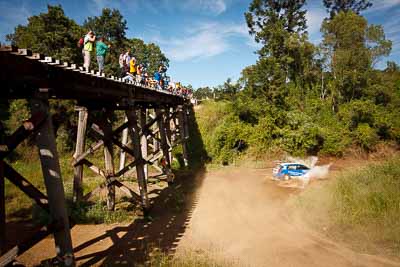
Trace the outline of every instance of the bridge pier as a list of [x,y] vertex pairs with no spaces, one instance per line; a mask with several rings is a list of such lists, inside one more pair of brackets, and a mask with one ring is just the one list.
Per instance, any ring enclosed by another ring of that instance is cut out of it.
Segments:
[[[5,253],[6,245],[6,220],[5,201],[5,186],[4,167],[4,163],[1,159],[0,162],[0,256]],[[0,133],[0,137],[1,135],[3,133]],[[0,131],[2,130],[1,128]]]
[[[78,107],[74,110],[79,111],[77,134],[76,145],[75,152],[73,158],[76,158],[82,154],[85,151],[86,132],[88,116],[88,111],[86,107]],[[82,200],[83,194],[82,186],[83,182],[83,165],[81,164],[74,167],[73,195],[73,202],[79,202]]]
[[[121,147],[120,149],[120,160],[119,171],[120,171],[125,167],[126,159],[126,153]],[[126,127],[123,131],[121,141],[122,145],[126,146],[128,143],[128,128]],[[124,121],[125,122],[127,122],[128,121],[126,115]]]
[[[148,142],[147,140],[148,136],[147,131],[145,128],[147,121],[148,114],[148,110],[144,107],[140,109],[138,109],[140,124],[141,130],[142,128],[142,133],[141,137],[140,142],[142,157],[145,159],[147,159],[148,155]],[[148,165],[146,162],[144,165],[144,172],[146,183],[148,179]]]
[[110,110],[106,110],[103,115],[101,124],[99,123],[102,130],[104,134],[103,138],[104,142],[104,157],[105,167],[107,186],[107,207],[109,211],[114,211],[115,207],[115,187],[110,180],[114,177],[114,157],[113,153],[112,132],[112,128],[111,119],[113,112]]
[[135,159],[136,165],[137,179],[138,181],[141,200],[142,207],[145,214],[149,210],[150,206],[147,191],[147,183],[145,175],[144,166],[144,160],[142,156],[142,152],[140,144],[140,131],[138,119],[137,114],[137,109],[132,109],[125,111],[128,119],[129,129],[133,146],[133,155]]
[[187,117],[185,120],[185,118],[187,115],[185,111],[185,107],[183,106],[179,106],[178,109],[178,113],[179,127],[180,137],[182,145],[183,154],[184,164],[187,167],[189,164],[189,156],[188,152],[187,143],[188,133],[186,129],[187,129]]
[[49,105],[47,97],[45,94],[40,94],[38,97],[30,101],[32,113],[42,113],[47,115],[37,132],[35,140],[36,146],[38,147],[40,160],[46,189],[50,214],[52,221],[54,238],[56,247],[57,257],[65,266],[73,266],[74,262],[72,240],[71,240],[69,220],[67,212],[64,191],[59,162],[53,125],[49,110]]

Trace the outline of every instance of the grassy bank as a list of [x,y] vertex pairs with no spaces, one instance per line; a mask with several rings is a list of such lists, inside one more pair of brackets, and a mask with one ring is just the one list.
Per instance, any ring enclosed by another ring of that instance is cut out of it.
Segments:
[[341,173],[326,185],[312,187],[299,197],[299,202],[305,216],[311,224],[333,238],[349,242],[361,251],[366,252],[384,254],[400,257],[400,222],[398,218],[400,211],[400,157],[398,156],[385,162],[371,164],[359,170],[347,171]]

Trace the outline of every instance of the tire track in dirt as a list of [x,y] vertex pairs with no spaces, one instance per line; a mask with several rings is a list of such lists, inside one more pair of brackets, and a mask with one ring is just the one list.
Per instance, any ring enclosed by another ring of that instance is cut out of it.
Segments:
[[400,263],[389,260],[382,257],[356,253],[344,245],[332,241],[307,227],[298,216],[294,215],[287,207],[287,202],[298,190],[279,187],[265,176],[271,173],[271,169],[251,169],[243,167],[235,168],[229,167],[207,173],[198,194],[198,203],[186,232],[178,247],[178,251],[191,250],[204,250],[223,258],[234,259],[247,266],[371,266],[400,266]]

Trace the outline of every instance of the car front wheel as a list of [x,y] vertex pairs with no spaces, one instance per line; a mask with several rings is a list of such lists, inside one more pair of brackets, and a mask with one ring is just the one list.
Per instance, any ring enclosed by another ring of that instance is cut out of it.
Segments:
[[285,181],[288,181],[290,178],[291,177],[287,174],[285,174],[283,178],[284,178]]

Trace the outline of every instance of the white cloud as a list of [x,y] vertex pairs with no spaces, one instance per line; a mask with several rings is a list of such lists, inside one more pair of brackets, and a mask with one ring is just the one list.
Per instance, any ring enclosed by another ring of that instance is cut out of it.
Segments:
[[227,4],[225,0],[188,0],[184,5],[185,8],[191,10],[198,10],[207,11],[217,15],[222,13],[226,11],[227,7]]
[[221,54],[232,48],[230,37],[240,37],[246,39],[248,38],[248,32],[245,24],[232,24],[212,22],[208,22],[199,24],[195,27],[188,28],[185,32],[184,37],[176,36],[169,38],[164,38],[159,35],[153,36],[153,41],[161,45],[166,54],[171,60],[180,61],[185,61],[212,57]]
[[307,11],[306,15],[308,30],[309,33],[312,34],[319,33],[321,25],[323,21],[327,14],[327,13],[324,9],[318,8],[312,8]]
[[369,13],[384,10],[382,9],[387,9],[397,5],[400,5],[400,0],[373,0],[372,2],[373,4],[371,8],[367,10],[366,9],[366,13]]

